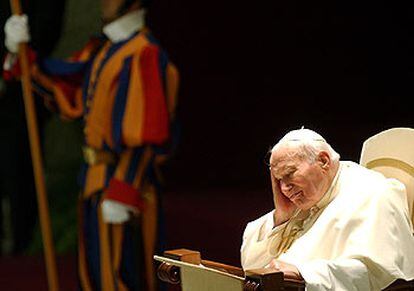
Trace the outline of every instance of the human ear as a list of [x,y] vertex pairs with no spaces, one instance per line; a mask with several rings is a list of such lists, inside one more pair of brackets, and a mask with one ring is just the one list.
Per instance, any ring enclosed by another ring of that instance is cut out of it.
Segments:
[[318,163],[321,167],[323,169],[328,169],[330,164],[331,159],[328,153],[324,151],[323,151],[318,154]]

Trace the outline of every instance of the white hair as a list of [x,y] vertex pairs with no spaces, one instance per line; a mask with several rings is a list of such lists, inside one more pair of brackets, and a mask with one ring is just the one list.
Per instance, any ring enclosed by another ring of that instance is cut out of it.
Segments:
[[275,151],[282,147],[297,148],[298,150],[297,154],[304,158],[308,159],[309,162],[314,162],[318,154],[322,151],[324,151],[328,153],[333,161],[336,162],[340,160],[340,156],[327,142],[322,136],[314,131],[302,127],[301,129],[293,130],[289,132],[283,137],[279,140],[277,144],[272,148],[271,152]]

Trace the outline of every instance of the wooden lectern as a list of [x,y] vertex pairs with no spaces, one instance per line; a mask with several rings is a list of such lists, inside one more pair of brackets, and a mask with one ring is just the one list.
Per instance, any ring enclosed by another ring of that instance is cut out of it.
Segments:
[[178,249],[176,250],[166,251],[163,256],[154,256],[154,259],[162,263],[158,266],[158,277],[163,281],[172,284],[181,284],[182,291],[257,291],[255,290],[268,291],[286,290],[294,291],[305,290],[304,282],[292,279],[284,278],[283,273],[265,269],[250,270],[245,272],[240,268],[207,260],[202,260],[200,252],[184,249]]
[[[164,252],[164,256],[154,256],[155,261],[160,262],[157,273],[160,280],[172,284],[181,284],[181,291],[276,291],[280,290],[293,291],[305,291],[305,282],[289,278],[285,278],[282,272],[276,272],[269,269],[264,269],[248,270],[244,272],[241,268],[212,261],[201,259],[200,252],[186,249],[177,249]],[[414,290],[414,281],[397,280],[383,291],[408,290]]]

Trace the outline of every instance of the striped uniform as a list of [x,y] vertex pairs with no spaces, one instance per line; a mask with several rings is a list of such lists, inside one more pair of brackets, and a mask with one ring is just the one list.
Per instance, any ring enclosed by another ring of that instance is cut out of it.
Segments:
[[[147,30],[142,30],[124,41],[115,43],[102,39],[93,39],[74,57],[67,61],[48,59],[40,61],[33,68],[34,88],[55,106],[62,117],[70,119],[84,118],[84,142],[87,147],[98,153],[107,153],[116,158],[109,161],[83,164],[80,174],[80,183],[82,190],[79,206],[79,273],[81,290],[153,290],[155,282],[152,257],[156,251],[157,229],[156,225],[160,223],[158,188],[157,153],[162,152],[162,147],[170,137],[170,125],[173,114],[178,86],[178,72],[162,50]],[[128,205],[140,211],[140,215],[123,224],[107,224],[103,222],[99,209],[103,199],[111,199]]]

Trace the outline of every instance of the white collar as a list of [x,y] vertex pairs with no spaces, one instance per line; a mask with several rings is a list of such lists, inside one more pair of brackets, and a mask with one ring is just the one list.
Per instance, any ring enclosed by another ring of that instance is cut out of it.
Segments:
[[145,9],[135,10],[111,22],[103,27],[103,33],[114,43],[122,41],[127,39],[134,33],[142,29],[145,25],[145,12]]
[[317,203],[314,207],[316,206],[317,209],[319,209],[323,208],[329,204],[335,197],[337,193],[336,188],[339,177],[341,172],[342,166],[342,164],[340,163],[336,174],[330,186],[324,195]]

